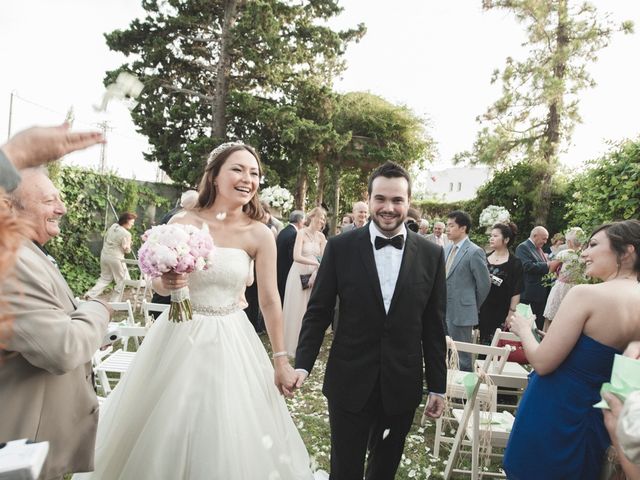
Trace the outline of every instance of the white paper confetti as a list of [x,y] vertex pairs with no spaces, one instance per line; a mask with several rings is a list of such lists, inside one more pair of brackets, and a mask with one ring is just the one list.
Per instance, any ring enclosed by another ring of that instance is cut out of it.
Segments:
[[382,436],[383,440],[386,439],[386,438],[389,434],[390,433],[390,429],[385,429]]
[[268,450],[272,448],[273,444],[273,442],[272,438],[268,435],[264,435],[262,438],[262,443],[264,448]]
[[138,97],[142,91],[144,87],[143,83],[134,75],[127,72],[121,72],[118,76],[115,83],[107,85],[100,105],[94,105],[94,110],[103,112],[106,111],[108,104],[112,99],[123,100],[127,97],[130,99],[128,107],[131,111],[138,103],[133,100]]
[[226,217],[226,212],[221,212],[217,214],[216,215],[216,219],[220,221],[223,221]]

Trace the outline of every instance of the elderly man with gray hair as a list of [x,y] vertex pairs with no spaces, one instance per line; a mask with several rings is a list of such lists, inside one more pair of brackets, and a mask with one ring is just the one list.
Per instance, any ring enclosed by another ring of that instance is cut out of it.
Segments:
[[434,222],[433,233],[426,235],[426,239],[431,241],[439,245],[444,248],[448,246],[452,242],[448,238],[447,234],[445,232],[445,224],[440,221]]
[[68,473],[93,470],[94,446],[98,415],[98,403],[93,386],[91,360],[94,353],[101,345],[111,314],[110,308],[101,301],[91,301],[77,305],[72,292],[45,247],[46,243],[60,233],[59,221],[67,211],[58,191],[46,174],[46,169],[40,167],[20,170],[22,181],[11,195],[12,206],[17,215],[31,228],[18,253],[14,271],[10,277],[3,279],[0,288],[5,295],[8,311],[14,317],[13,330],[6,346],[7,354],[1,359],[0,380],[0,442],[25,438],[38,442],[48,441],[50,445],[49,454],[41,475],[45,479],[59,478]]
[[305,214],[302,210],[293,210],[289,217],[289,225],[280,231],[276,239],[277,253],[277,283],[281,301],[283,303],[287,278],[293,262],[293,250],[297,233],[304,226]]
[[548,231],[543,226],[537,226],[532,229],[529,238],[520,244],[516,249],[515,256],[521,260],[523,267],[523,290],[521,294],[521,303],[530,305],[533,313],[536,317],[536,327],[541,330],[544,328],[544,310],[549,292],[548,288],[542,284],[542,277],[550,271],[554,271],[559,267],[560,262],[556,260],[549,260],[542,248],[546,243],[549,237]]
[[352,209],[353,223],[349,225],[345,225],[342,230],[343,233],[352,230],[363,227],[367,221],[369,209],[367,203],[360,201],[353,203]]

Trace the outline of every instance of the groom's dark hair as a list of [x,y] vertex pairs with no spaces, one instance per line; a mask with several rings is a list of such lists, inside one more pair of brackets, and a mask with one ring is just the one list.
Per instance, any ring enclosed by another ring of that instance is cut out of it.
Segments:
[[411,179],[407,171],[401,166],[393,162],[386,162],[386,163],[375,169],[370,176],[368,184],[368,194],[371,195],[373,182],[376,178],[381,176],[387,178],[405,178],[408,183],[408,197],[411,197]]

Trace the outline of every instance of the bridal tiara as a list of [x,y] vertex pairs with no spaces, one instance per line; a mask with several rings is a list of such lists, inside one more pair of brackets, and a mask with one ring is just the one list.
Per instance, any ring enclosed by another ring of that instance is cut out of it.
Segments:
[[207,165],[211,163],[216,157],[224,151],[232,147],[237,146],[245,146],[247,145],[240,141],[234,141],[232,142],[226,142],[220,145],[213,150],[209,155],[207,161]]

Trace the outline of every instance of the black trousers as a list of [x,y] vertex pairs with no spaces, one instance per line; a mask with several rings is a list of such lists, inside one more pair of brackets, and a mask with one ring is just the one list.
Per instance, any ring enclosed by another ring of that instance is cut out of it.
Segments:
[[366,480],[393,480],[395,476],[404,448],[405,440],[413,421],[415,410],[396,415],[389,415],[384,412],[381,398],[380,387],[378,383],[362,411],[356,412],[347,411],[330,400],[328,401],[331,432],[331,462],[330,480],[363,480],[365,457],[368,449]]

